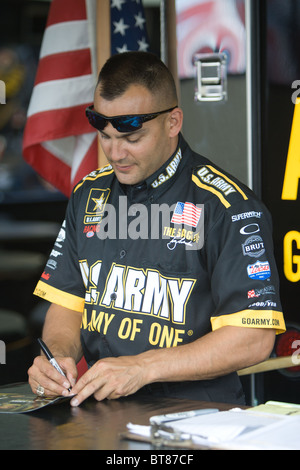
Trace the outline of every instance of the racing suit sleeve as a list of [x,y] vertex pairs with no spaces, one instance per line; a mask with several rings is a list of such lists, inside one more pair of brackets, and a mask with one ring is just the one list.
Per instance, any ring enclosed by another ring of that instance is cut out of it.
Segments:
[[274,328],[277,334],[285,331],[285,326],[279,294],[279,279],[273,251],[272,224],[270,215],[264,205],[254,199],[236,204],[223,212],[207,236],[207,243],[210,253],[209,260],[209,267],[211,274],[211,286],[216,309],[211,319],[212,329],[215,330],[225,325],[260,328]]
[[74,198],[71,196],[66,213],[66,217],[59,232],[50,255],[40,279],[35,289],[34,294],[41,297],[46,300],[76,311],[82,312],[84,307],[85,290],[78,261],[76,233],[76,213],[75,209]]

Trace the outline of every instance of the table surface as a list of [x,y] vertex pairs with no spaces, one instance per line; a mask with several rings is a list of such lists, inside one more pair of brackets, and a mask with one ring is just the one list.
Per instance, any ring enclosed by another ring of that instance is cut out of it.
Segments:
[[151,450],[155,448],[147,443],[139,442],[122,438],[120,434],[126,432],[126,425],[130,422],[134,424],[148,425],[151,415],[205,408],[217,408],[221,410],[231,409],[234,405],[217,404],[204,402],[143,396],[133,396],[114,400],[106,400],[99,402],[92,398],[88,399],[79,408],[72,408],[68,401],[49,406],[29,413],[17,414],[0,414],[0,450],[145,450]]

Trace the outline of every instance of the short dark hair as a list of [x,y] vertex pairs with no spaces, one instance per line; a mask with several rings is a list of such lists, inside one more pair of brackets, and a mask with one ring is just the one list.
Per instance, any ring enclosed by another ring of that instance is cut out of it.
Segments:
[[177,94],[175,82],[171,73],[167,67],[156,55],[146,52],[124,52],[110,57],[104,65],[100,72],[98,79],[97,86],[100,92],[100,96],[109,101],[111,101],[120,96],[133,84],[138,84],[143,86],[153,94],[159,96],[170,105],[177,105]]

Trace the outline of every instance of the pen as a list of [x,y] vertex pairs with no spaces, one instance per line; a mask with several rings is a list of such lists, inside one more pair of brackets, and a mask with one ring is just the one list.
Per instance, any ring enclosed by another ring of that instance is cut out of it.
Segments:
[[[49,349],[41,338],[38,338],[38,342],[42,350],[51,364],[52,364],[59,373],[66,378],[66,376],[65,374],[53,356]],[[69,388],[69,392],[71,389],[72,388]]]
[[150,424],[154,424],[158,425],[166,422],[184,419],[192,417],[211,413],[218,412],[219,410],[215,408],[206,408],[208,409],[203,409],[188,411],[183,412],[171,413],[163,415],[159,415],[151,417],[150,420]]

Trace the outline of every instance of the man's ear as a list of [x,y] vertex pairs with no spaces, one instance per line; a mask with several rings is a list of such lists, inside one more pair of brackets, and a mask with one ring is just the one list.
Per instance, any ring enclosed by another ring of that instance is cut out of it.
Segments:
[[170,112],[169,119],[169,137],[173,137],[177,136],[180,132],[182,128],[183,122],[183,112],[181,108],[177,107],[177,108]]

